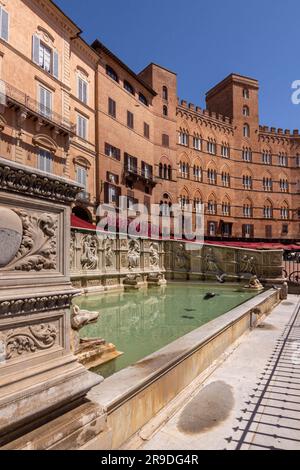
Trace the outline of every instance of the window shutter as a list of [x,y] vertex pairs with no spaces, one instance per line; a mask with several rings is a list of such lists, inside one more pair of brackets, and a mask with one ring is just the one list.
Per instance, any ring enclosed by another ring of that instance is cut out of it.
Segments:
[[9,16],[7,12],[3,9],[1,7],[0,12],[0,17],[1,21],[0,26],[0,34],[2,39],[6,41],[8,41],[8,34]]
[[109,203],[109,185],[106,181],[104,184],[104,203]]
[[82,97],[82,81],[80,77],[78,76],[77,80],[78,84],[78,90],[77,95],[78,99],[80,99],[81,101]]
[[85,103],[87,103],[87,83],[84,81],[82,81],[82,91],[83,89],[82,97],[82,101]]
[[55,50],[53,52],[53,59],[52,57],[53,63],[53,76],[58,79],[59,77],[59,57],[58,52],[59,51]]
[[33,62],[34,62],[39,65],[39,61],[40,45],[40,39],[37,35],[33,35],[32,41],[33,39],[32,50],[32,58]]

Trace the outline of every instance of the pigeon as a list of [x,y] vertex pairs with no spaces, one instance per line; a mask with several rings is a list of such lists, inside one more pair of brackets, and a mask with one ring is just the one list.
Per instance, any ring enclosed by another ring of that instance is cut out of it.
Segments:
[[204,300],[209,300],[215,297],[217,295],[214,293],[207,293],[206,295],[205,293]]
[[195,318],[195,317],[183,315],[182,318],[191,320]]
[[225,273],[221,275],[217,275],[216,277],[219,283],[223,284],[225,283],[225,279],[226,275]]

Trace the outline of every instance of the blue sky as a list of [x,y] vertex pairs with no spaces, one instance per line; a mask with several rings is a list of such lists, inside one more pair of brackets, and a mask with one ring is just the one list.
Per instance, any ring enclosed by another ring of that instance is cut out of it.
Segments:
[[97,37],[136,72],[141,71],[149,62],[156,62],[178,73],[178,96],[204,108],[205,92],[219,81],[232,72],[257,78],[260,82],[260,124],[293,129],[300,128],[300,105],[293,105],[291,101],[291,85],[294,80],[300,80],[300,0],[253,0],[246,2],[238,0],[63,0],[55,1],[83,30],[83,37],[90,43]]

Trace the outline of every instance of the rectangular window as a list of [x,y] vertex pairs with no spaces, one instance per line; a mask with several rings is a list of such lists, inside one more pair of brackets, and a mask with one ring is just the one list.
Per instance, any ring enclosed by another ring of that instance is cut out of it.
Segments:
[[45,150],[40,149],[39,151],[38,158],[38,169],[44,172],[49,173],[53,173],[53,157],[51,153]]
[[32,52],[32,60],[39,66],[47,72],[53,74],[54,78],[58,78],[59,74],[59,57],[57,51],[48,47],[48,46],[41,42],[40,37],[36,35],[33,35]]
[[144,162],[142,162],[142,175],[147,179],[152,179],[152,176],[153,170],[152,166]]
[[108,113],[111,117],[116,118],[116,103],[113,99],[109,98],[108,99]]
[[49,90],[42,86],[39,86],[39,107],[40,113],[44,116],[48,118],[51,118],[52,112],[52,94]]
[[166,134],[162,134],[162,145],[165,147],[169,147],[169,136]]
[[125,154],[125,169],[130,172],[135,173],[137,173],[137,168],[138,162],[137,158],[128,154]]
[[104,185],[104,202],[107,204],[113,204],[118,205],[119,201],[120,192],[120,188],[117,186],[116,185],[105,182]]
[[144,122],[144,138],[145,136],[148,140],[150,137],[150,128],[148,124]]
[[77,166],[76,169],[76,180],[79,184],[83,185],[85,190],[86,190],[87,186],[87,169],[83,167],[79,166]]
[[9,15],[1,6],[0,9],[0,36],[4,41],[8,41],[9,22]]
[[105,143],[105,155],[116,159],[116,160],[120,161],[120,149],[113,146],[107,143]]
[[254,226],[250,224],[246,224],[242,226],[242,234],[243,238],[248,238],[246,239],[253,238],[254,238]]
[[87,97],[88,85],[86,81],[80,77],[78,77],[78,99],[84,103],[87,104]]
[[131,129],[135,128],[134,127],[134,117],[133,113],[132,113],[129,111],[127,111],[127,126]]
[[87,140],[87,128],[88,122],[86,118],[79,114],[78,113],[77,120],[77,135],[81,138],[85,140]]

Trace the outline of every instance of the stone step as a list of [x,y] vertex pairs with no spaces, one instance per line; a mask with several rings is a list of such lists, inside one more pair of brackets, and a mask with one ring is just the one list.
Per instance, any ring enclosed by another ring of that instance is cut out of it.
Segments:
[[52,420],[12,442],[0,448],[0,450],[77,450],[84,446],[89,442],[103,434],[105,439],[107,439],[107,415],[101,407],[90,401],[86,401],[85,403],[59,417]]

